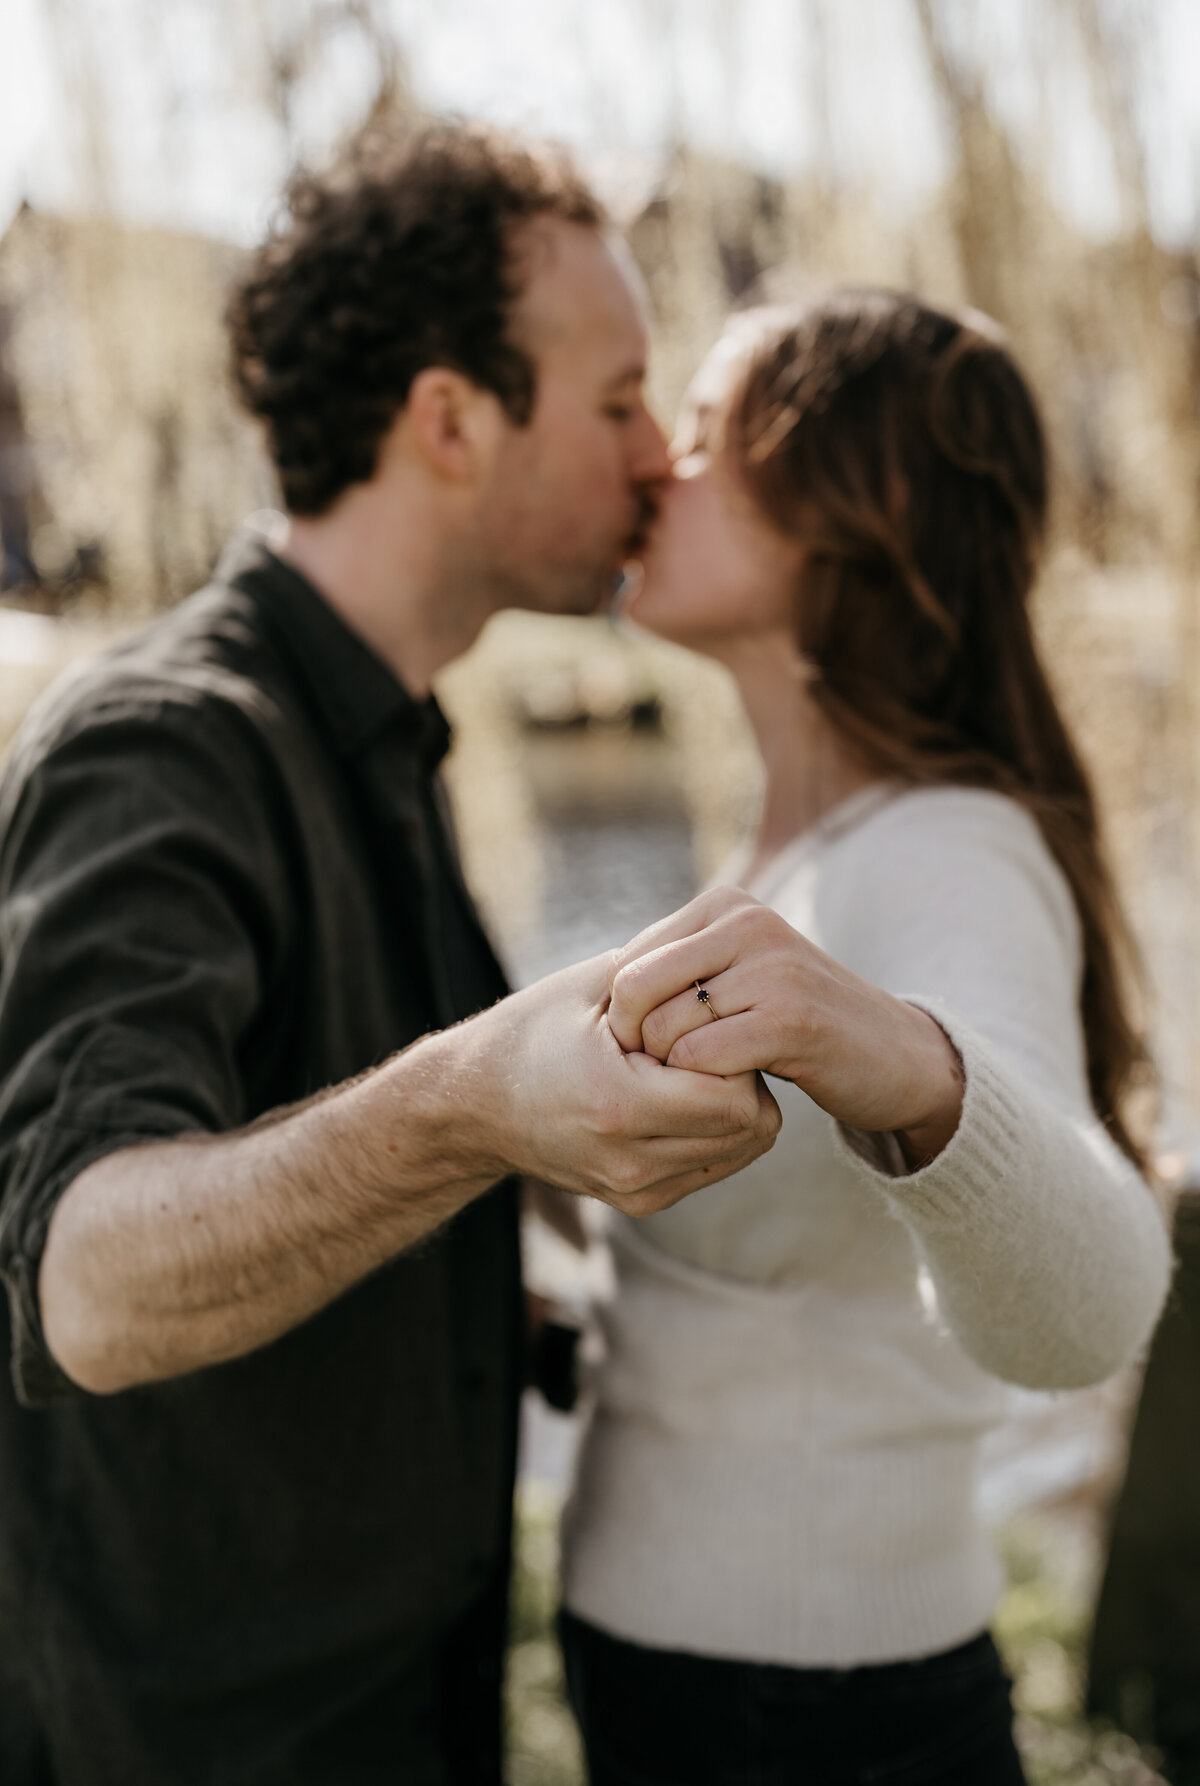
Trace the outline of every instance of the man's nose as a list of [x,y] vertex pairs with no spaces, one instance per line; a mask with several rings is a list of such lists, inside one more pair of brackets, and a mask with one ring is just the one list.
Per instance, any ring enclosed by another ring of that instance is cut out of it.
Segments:
[[648,408],[643,413],[642,424],[638,431],[635,451],[632,456],[631,475],[634,481],[640,484],[657,484],[669,477],[671,472],[671,459],[667,440],[664,432]]

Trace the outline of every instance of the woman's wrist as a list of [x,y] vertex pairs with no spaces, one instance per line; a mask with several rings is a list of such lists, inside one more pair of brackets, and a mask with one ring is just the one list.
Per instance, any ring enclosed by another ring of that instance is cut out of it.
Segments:
[[919,1059],[917,1078],[921,1089],[913,1119],[893,1131],[909,1170],[916,1170],[937,1158],[953,1137],[960,1121],[965,1087],[965,1076],[961,1059],[949,1036],[937,1021],[918,1006],[909,1005],[914,1020],[913,1033]]

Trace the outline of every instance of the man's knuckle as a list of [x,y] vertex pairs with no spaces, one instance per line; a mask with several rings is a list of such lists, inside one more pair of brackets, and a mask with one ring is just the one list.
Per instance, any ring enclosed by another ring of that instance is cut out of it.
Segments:
[[776,914],[756,901],[749,901],[730,914],[730,922],[742,936],[761,938],[772,934]]
[[613,1003],[622,1003],[626,1001],[630,979],[632,964],[618,961],[612,973],[610,980],[610,997]]
[[735,890],[723,885],[705,890],[692,903],[698,914],[710,916],[717,914],[727,909]]
[[608,1179],[611,1191],[620,1196],[628,1197],[643,1189],[644,1176],[636,1161],[625,1155],[615,1159],[608,1169]]
[[651,969],[652,956],[641,956],[622,965],[614,980],[614,997],[627,1005],[638,1001]]
[[623,1100],[610,1088],[601,1086],[593,1089],[585,1109],[585,1120],[587,1126],[593,1134],[605,1139],[622,1135],[625,1112]]
[[729,1110],[730,1128],[753,1129],[757,1123],[759,1114],[759,1102],[756,1089],[752,1083],[735,1083],[730,1087]]

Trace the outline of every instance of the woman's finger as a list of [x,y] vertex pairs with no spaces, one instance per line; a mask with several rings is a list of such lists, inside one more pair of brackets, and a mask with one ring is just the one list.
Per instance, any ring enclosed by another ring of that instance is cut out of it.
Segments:
[[732,967],[737,938],[718,925],[669,943],[621,967],[614,976],[608,1014],[610,1026],[620,1045],[629,1052],[643,1049],[642,1028],[650,1013],[670,1002],[689,986],[695,999],[694,982],[706,984]]
[[710,1027],[717,1021],[746,1009],[752,1000],[745,973],[735,969],[698,984],[708,996],[701,1000],[695,983],[647,1014],[641,1025],[642,1049],[664,1063],[682,1037],[701,1027]]
[[751,1070],[772,1071],[778,1049],[775,1027],[765,1019],[762,1012],[754,1009],[735,1014],[686,1033],[673,1046],[665,1062],[671,1070],[683,1068],[693,1073],[709,1073],[723,1078]]
[[614,953],[615,970],[620,969],[667,945],[697,934],[729,914],[747,907],[757,907],[759,902],[739,888],[722,886],[709,889],[675,912],[643,930],[621,949]]

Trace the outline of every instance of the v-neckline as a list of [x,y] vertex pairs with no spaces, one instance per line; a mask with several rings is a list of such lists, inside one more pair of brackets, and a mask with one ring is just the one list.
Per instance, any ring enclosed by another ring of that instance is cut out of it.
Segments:
[[753,879],[739,882],[748,893],[768,904],[780,885],[790,876],[798,859],[827,844],[864,821],[901,791],[904,785],[892,778],[873,782],[844,797],[782,848]]

